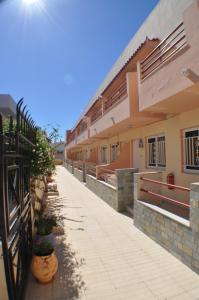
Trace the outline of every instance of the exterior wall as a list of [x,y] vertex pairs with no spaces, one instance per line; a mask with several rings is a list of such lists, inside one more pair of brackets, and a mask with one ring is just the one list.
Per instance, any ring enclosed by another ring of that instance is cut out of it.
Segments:
[[[173,171],[175,175],[175,183],[183,186],[188,187],[191,182],[197,182],[199,174],[184,172],[183,167],[183,143],[182,130],[199,126],[199,122],[198,118],[199,114],[199,109],[184,113],[172,118],[144,127],[141,135],[145,142],[146,137],[153,135],[164,133],[166,138],[166,162],[165,175]],[[146,144],[145,147],[140,149],[141,162],[140,171],[153,171],[155,168],[147,168],[146,163]],[[165,177],[163,177],[163,181],[165,181]]]
[[105,183],[98,180],[94,177],[92,176],[87,174],[86,177],[86,186],[98,196],[103,199],[106,203],[116,210],[118,211],[117,191],[116,188],[110,185]]
[[191,207],[190,218],[190,222],[185,220],[162,209],[150,204],[139,201],[139,174],[135,174],[135,182],[134,205],[134,225],[166,249],[196,272],[199,273],[199,220],[199,184],[191,184],[191,192],[190,201]]

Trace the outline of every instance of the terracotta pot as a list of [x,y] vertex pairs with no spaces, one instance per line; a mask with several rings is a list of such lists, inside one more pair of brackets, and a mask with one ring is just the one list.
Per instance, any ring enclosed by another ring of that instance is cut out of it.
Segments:
[[46,178],[47,182],[51,183],[52,181],[53,183],[53,179],[52,176],[47,176]]
[[54,276],[57,271],[58,267],[58,263],[57,258],[54,252],[53,253],[47,256],[38,256],[34,255],[32,259],[31,266],[31,270],[34,277],[41,283],[48,283],[52,280]]

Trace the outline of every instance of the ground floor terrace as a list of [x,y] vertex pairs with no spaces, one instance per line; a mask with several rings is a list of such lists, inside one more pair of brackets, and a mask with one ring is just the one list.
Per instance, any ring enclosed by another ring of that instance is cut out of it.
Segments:
[[[66,146],[67,154],[67,158],[77,161],[88,163],[88,173],[90,173],[99,179],[107,182],[116,186],[117,177],[116,170],[120,169],[129,168],[138,169],[139,172],[161,172],[161,181],[168,182],[188,188],[192,182],[198,182],[199,170],[199,122],[198,124],[199,109],[195,109],[176,115],[169,115],[164,120],[138,128],[127,128],[121,132],[114,131],[114,127],[108,132],[104,132],[100,135],[86,141],[85,144],[77,145],[68,149]],[[166,196],[181,201],[188,201],[187,195],[183,194],[178,189],[164,189],[161,192]]]
[[117,212],[91,191],[62,166],[57,166],[57,172],[56,179],[58,186],[59,196],[49,199],[57,214],[62,216],[64,232],[57,234],[56,251],[59,262],[59,270],[52,283],[45,285],[39,285],[30,275],[27,289],[26,300],[47,300],[104,299],[104,300],[117,299],[125,300],[132,299],[140,300],[159,299],[188,300],[199,299],[199,276],[159,245],[140,231],[134,225],[134,220],[126,214],[122,214]]

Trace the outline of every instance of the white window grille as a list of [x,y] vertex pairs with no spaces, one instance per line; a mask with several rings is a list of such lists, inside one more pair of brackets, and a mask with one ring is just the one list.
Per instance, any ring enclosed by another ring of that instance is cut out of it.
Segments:
[[162,168],[166,167],[166,157],[165,140],[165,136],[161,135],[162,136],[158,136],[148,137],[147,139],[148,157],[148,163],[147,163],[149,167],[154,167],[158,168],[158,167]]
[[196,171],[198,172],[199,170],[199,128],[194,128],[196,129],[186,130],[184,132],[184,168],[185,170]]

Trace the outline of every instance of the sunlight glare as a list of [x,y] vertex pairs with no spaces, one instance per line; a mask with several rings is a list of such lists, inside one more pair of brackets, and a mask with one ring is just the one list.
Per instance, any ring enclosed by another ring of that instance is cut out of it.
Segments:
[[23,0],[23,1],[26,5],[30,5],[35,4],[39,2],[39,0]]

